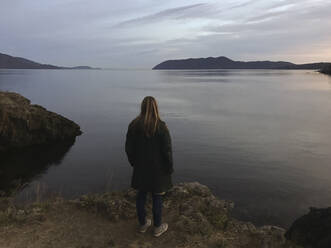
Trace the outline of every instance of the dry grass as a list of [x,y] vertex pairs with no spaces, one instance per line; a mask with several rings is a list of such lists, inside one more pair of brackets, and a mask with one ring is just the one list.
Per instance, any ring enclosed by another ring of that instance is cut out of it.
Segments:
[[[136,219],[125,220],[118,222],[110,221],[100,215],[89,212],[83,210],[79,210],[70,204],[57,203],[52,205],[46,209],[41,209],[43,218],[39,221],[33,220],[27,220],[20,222],[13,220],[4,224],[0,225],[0,247],[12,248],[16,247],[29,248],[50,248],[77,247],[81,248],[130,247],[134,248],[143,247],[188,247],[189,241],[182,238],[178,238],[172,219],[172,213],[165,213],[166,219],[169,223],[169,231],[163,237],[155,238],[152,235],[152,227],[146,234],[141,234],[137,232],[137,223]],[[201,241],[201,237],[196,239],[192,238],[192,242],[196,242],[196,246]]]
[[[193,247],[232,248],[238,247],[249,248],[261,247],[278,248],[289,248],[295,246],[281,244],[276,238],[281,238],[278,234],[269,237],[268,231],[264,233],[253,225],[228,218],[226,228],[223,218],[217,218],[227,213],[223,208],[231,206],[225,201],[220,201],[213,197],[207,187],[194,183],[178,186],[170,195],[165,197],[163,213],[164,221],[169,223],[169,231],[159,238],[153,237],[151,227],[145,235],[137,232],[138,223],[136,219],[134,202],[135,192],[131,191],[123,192],[110,192],[103,194],[82,196],[79,200],[69,201],[57,197],[46,200],[42,198],[42,186],[37,186],[35,192],[38,200],[34,203],[19,210],[9,200],[7,209],[0,211],[0,248],[61,248],[65,247],[80,248],[107,248],[112,247],[125,248],[180,247],[185,248]],[[151,198],[147,205],[148,214],[151,219]],[[266,242],[272,242],[272,246],[260,246]]]

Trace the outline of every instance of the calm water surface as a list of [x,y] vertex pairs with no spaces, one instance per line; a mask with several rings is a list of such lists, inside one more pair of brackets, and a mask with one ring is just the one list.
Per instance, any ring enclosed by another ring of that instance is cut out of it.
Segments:
[[18,196],[23,199],[31,198],[39,184],[42,192],[56,192],[70,198],[89,192],[100,192],[113,189],[123,189],[129,187],[132,170],[127,162],[124,150],[125,135],[128,123],[139,113],[139,105],[144,96],[151,95],[157,97],[162,117],[167,123],[172,134],[175,166],[174,182],[197,181],[207,185],[221,198],[233,200],[236,205],[234,213],[239,218],[261,224],[274,224],[286,226],[295,218],[306,212],[309,206],[325,207],[331,204],[331,78],[312,71],[238,70],[160,71],[143,70],[137,71],[119,70],[0,70],[0,90],[15,91],[50,110],[61,114],[77,122],[85,132],[73,143],[12,155],[1,165],[3,185],[10,185],[11,181],[20,179],[27,184]]

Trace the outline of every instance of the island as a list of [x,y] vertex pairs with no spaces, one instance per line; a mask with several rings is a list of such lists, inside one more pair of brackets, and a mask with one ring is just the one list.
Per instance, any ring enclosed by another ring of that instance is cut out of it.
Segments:
[[0,53],[0,69],[85,69],[83,70],[90,69],[101,69],[99,68],[95,68],[88,66],[82,66],[68,67],[58,66],[47,64],[43,64],[35,62],[34,61],[19,57],[14,57],[6,54]]
[[235,61],[223,56],[218,57],[198,58],[181,59],[175,60],[168,60],[161,63],[152,68],[155,70],[180,70],[187,69],[191,70],[196,69],[306,69],[319,70],[327,66],[331,66],[331,63],[322,62],[318,63],[300,64],[295,64],[290,62],[280,61],[275,62],[273,61],[250,61],[246,62],[242,61]]

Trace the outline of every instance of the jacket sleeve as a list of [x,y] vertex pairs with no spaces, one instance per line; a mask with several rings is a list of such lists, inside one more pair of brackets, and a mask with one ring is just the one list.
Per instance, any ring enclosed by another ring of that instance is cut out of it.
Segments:
[[134,136],[132,128],[131,128],[129,124],[128,130],[126,136],[125,149],[126,155],[127,153],[128,160],[131,166],[134,166],[134,157],[135,153],[134,148]]
[[174,172],[173,165],[172,146],[170,133],[165,123],[164,125],[162,137],[162,154],[167,166],[167,171],[171,174]]

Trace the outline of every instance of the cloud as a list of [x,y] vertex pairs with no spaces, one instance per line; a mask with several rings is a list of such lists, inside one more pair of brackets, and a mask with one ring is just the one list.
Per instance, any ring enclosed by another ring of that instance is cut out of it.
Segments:
[[250,5],[255,4],[259,2],[259,0],[251,0],[246,2],[245,2],[231,6],[229,9],[229,10],[233,9],[242,8]]
[[[207,10],[209,5],[205,3],[197,3],[199,4],[195,4],[189,5],[173,8],[166,9],[156,13],[140,17],[127,20],[121,22],[113,26],[118,28],[122,27],[126,27],[133,26],[141,24],[150,24],[156,21],[162,21],[162,20],[170,18],[177,19],[187,18],[195,16],[196,17],[200,15],[201,16],[203,12]],[[199,12],[195,11],[198,8]]]
[[132,18],[128,20],[122,21],[113,26],[117,28],[129,27],[139,25],[147,25],[156,24],[154,23],[166,20],[194,19],[216,19],[221,17],[222,13],[233,10],[246,7],[257,3],[261,0],[249,0],[251,1],[246,1],[239,4],[226,4],[221,5],[214,3],[200,3],[171,8],[160,11],[159,12],[143,16],[142,17]]
[[[296,11],[284,12],[284,15],[276,15],[272,11],[270,15],[273,18],[261,18],[259,22],[250,22],[251,17],[247,17],[230,24],[216,25],[214,24],[205,26],[203,30],[210,35],[201,35],[191,40],[184,39],[186,44],[184,50],[177,52],[177,56],[185,56],[186,53],[190,53],[190,57],[211,56],[225,55],[237,59],[262,59],[291,60],[294,62],[306,62],[323,60],[327,61],[331,60],[330,50],[326,44],[331,43],[331,34],[327,31],[331,29],[331,19],[329,13],[329,8],[324,8],[329,4],[319,5],[314,6],[308,5],[302,5],[296,8]],[[184,47],[179,44],[175,44],[169,43],[168,46],[179,47]],[[176,54],[171,55],[176,57]]]
[[142,67],[149,68],[165,59],[216,56],[224,55],[234,59],[266,59],[293,60],[293,62],[305,62],[311,60],[331,60],[329,45],[331,41],[331,13],[331,2],[327,0],[272,0],[268,1],[256,0],[169,0],[165,1],[145,0],[126,0],[119,3],[114,0],[98,0],[97,4],[88,0],[58,0],[54,1],[34,0],[19,0],[15,1],[3,0],[0,10],[1,52],[29,58],[42,62],[68,66],[82,64],[104,67]]

